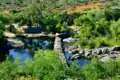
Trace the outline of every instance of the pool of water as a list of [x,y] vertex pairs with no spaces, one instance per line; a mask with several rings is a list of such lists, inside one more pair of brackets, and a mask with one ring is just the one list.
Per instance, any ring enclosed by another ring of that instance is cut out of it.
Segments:
[[46,49],[51,49],[52,51],[53,47],[53,43],[54,43],[53,39],[49,39],[39,38],[40,39],[36,38],[38,39],[19,39],[24,42],[25,45],[23,47],[12,49],[9,50],[9,57],[13,59],[15,59],[19,57],[21,60],[22,61],[26,60],[27,59],[32,59],[33,61],[33,57],[35,53],[35,51],[39,51],[37,50],[41,49],[45,50]]

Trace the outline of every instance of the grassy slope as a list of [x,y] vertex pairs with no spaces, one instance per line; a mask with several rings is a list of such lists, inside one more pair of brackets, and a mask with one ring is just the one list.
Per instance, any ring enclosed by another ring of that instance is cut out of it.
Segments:
[[91,3],[93,2],[86,4],[88,5],[77,6],[73,8],[73,7],[68,8],[67,11],[69,13],[78,12],[82,12],[86,10],[86,9],[99,8],[106,4],[111,4],[111,2],[99,3],[101,2]]

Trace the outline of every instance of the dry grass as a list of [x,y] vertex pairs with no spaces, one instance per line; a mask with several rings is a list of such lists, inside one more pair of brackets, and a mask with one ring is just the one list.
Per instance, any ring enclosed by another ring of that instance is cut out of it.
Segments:
[[82,12],[86,10],[87,9],[100,8],[104,5],[107,4],[111,4],[111,2],[99,3],[101,2],[92,3],[94,2],[90,2],[86,5],[79,6],[67,8],[68,15],[69,14],[75,12]]

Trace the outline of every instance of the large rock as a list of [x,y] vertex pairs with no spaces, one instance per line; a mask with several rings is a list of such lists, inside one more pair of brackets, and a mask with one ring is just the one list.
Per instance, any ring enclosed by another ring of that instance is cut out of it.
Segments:
[[92,49],[89,49],[85,50],[85,57],[87,57],[92,54]]
[[76,54],[72,56],[71,55],[70,60],[73,60],[81,58],[81,55],[80,54]]
[[108,62],[112,60],[112,58],[109,58],[111,57],[107,55],[107,56],[101,58],[100,61],[104,62]]
[[115,46],[114,48],[113,46],[113,51],[120,51],[120,46]]
[[85,51],[84,50],[81,50],[80,49],[79,54],[83,56],[85,53]]
[[69,43],[71,42],[75,42],[79,39],[75,39],[71,37],[67,38],[62,41]]
[[4,32],[4,35],[9,38],[13,38],[17,36],[13,33],[9,32]]
[[7,39],[8,43],[12,45],[11,46],[15,48],[24,46],[24,43],[22,41],[14,39]]

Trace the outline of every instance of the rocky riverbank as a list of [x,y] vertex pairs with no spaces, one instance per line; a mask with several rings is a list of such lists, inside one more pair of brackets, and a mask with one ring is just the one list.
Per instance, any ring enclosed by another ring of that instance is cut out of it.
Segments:
[[14,48],[20,47],[24,46],[24,43],[22,41],[15,39],[7,39],[9,45],[10,45]]
[[102,60],[108,58],[113,59],[119,56],[120,56],[120,46],[115,46],[113,47],[104,47],[100,48],[88,49],[81,49],[77,47],[73,47],[73,49],[71,48],[68,49],[69,53],[72,53],[73,55],[74,56],[70,57],[71,60],[78,59],[82,57],[89,58],[87,59],[91,59],[95,57],[96,57]]
[[26,38],[34,38],[47,37],[54,38],[56,36],[54,34],[50,34],[46,33],[43,32],[43,33],[32,34],[28,33],[30,34],[23,33],[25,34],[17,34],[17,36],[20,36]]

